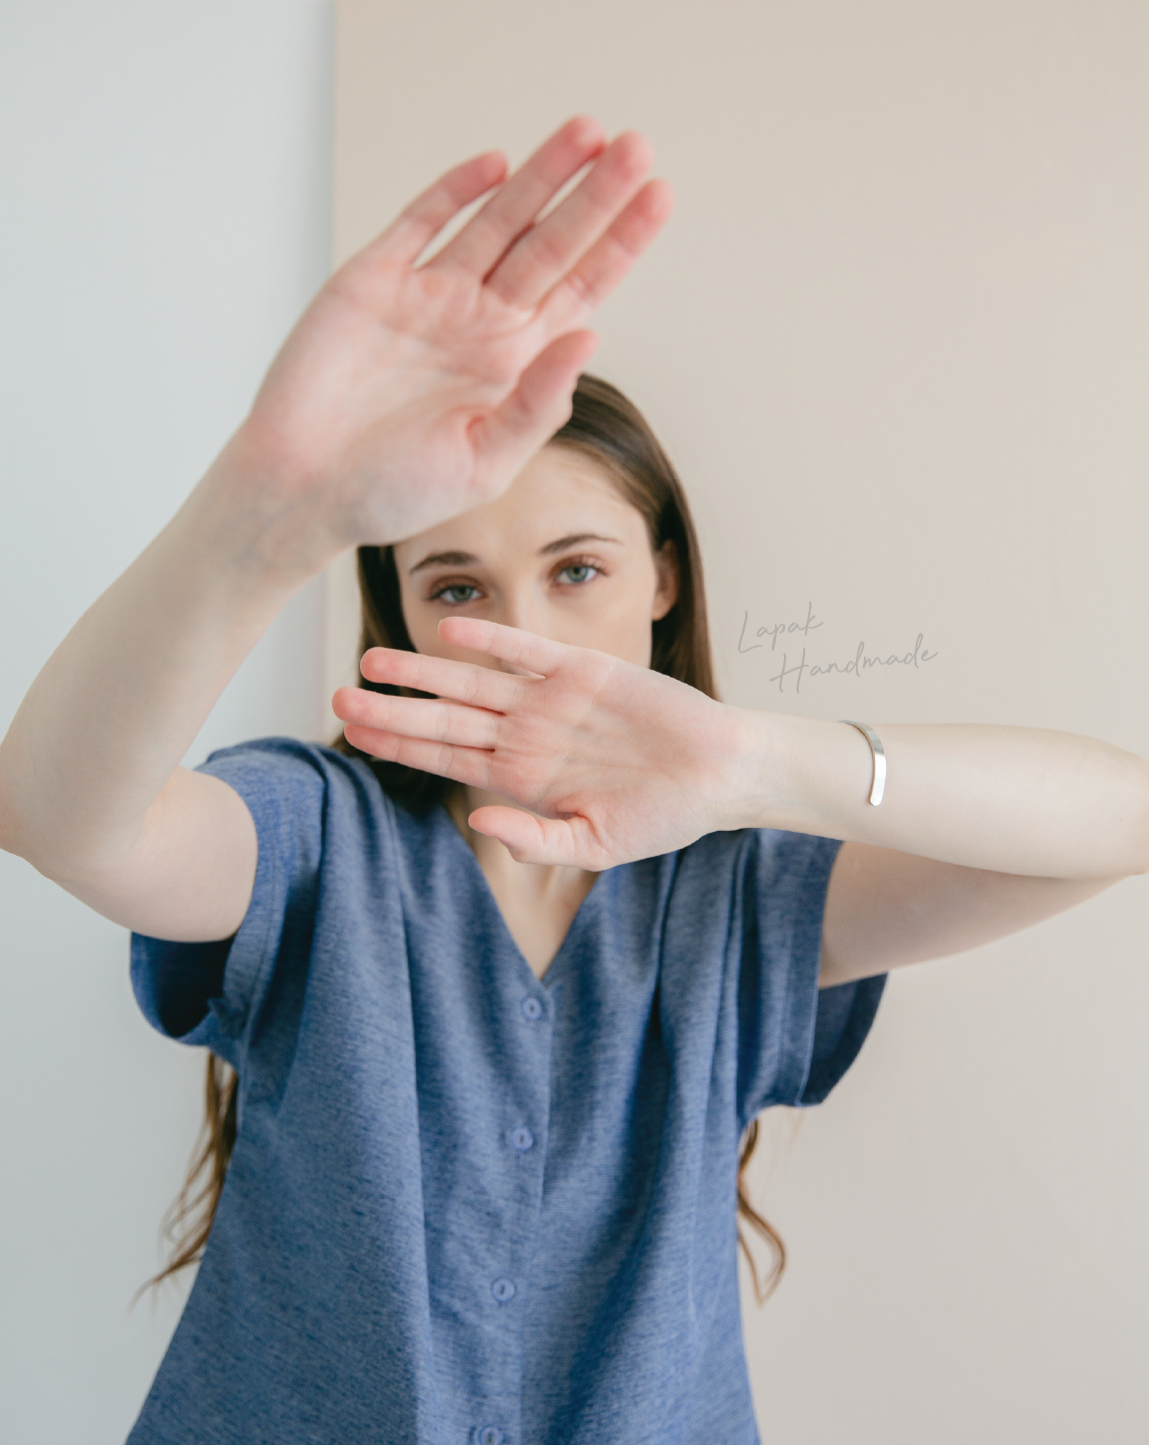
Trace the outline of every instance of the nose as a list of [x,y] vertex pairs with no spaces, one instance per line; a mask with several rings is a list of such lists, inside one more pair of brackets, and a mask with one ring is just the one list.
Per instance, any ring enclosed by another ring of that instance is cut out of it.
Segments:
[[[489,615],[491,620],[507,626],[546,637],[550,636],[548,620],[543,602],[531,587],[525,587],[504,592],[497,606]],[[528,670],[504,660],[499,660],[498,665],[502,670],[520,675],[532,675]]]
[[530,588],[524,587],[503,594],[496,607],[490,615],[492,620],[506,626],[528,631],[546,636],[546,618],[541,602]]

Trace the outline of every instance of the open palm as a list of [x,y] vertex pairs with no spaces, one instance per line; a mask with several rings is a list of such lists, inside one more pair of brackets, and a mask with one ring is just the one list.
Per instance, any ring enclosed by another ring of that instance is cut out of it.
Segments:
[[739,746],[737,712],[680,681],[595,650],[575,647],[478,618],[450,617],[439,623],[439,635],[450,643],[489,654],[528,671],[532,676],[403,650],[375,648],[364,655],[362,666],[366,678],[436,694],[433,699],[385,695],[354,688],[339,689],[332,702],[349,742],[363,752],[504,795],[541,816],[533,817],[519,808],[485,806],[469,815],[472,828],[502,840],[517,861],[570,864],[594,871],[672,851],[726,825]]
[[[505,159],[494,151],[455,167],[411,203],[381,235],[338,270],[315,298],[274,361],[245,425],[248,441],[281,486],[287,506],[308,508],[331,550],[401,540],[499,495],[570,414],[570,396],[597,338],[580,327],[653,238],[670,213],[673,195],[665,181],[647,181],[651,147],[638,133],[624,133],[607,147],[597,123],[578,117],[561,128],[504,184]],[[457,235],[421,266],[418,259],[454,216],[494,187],[499,187]],[[591,167],[575,188],[540,221],[540,212],[588,161]]]

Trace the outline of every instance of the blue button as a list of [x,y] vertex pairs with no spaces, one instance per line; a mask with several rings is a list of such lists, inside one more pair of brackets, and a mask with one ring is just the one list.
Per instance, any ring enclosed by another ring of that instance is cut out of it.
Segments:
[[510,1138],[514,1148],[520,1152],[525,1152],[531,1149],[534,1143],[534,1137],[531,1131],[523,1125],[512,1131]]
[[508,1301],[516,1294],[516,1287],[511,1279],[504,1277],[500,1277],[491,1284],[491,1293],[500,1304]]
[[532,1021],[539,1019],[544,1012],[542,1003],[534,996],[528,996],[521,1001],[521,1011],[525,1018]]
[[492,1425],[487,1425],[476,1432],[479,1445],[502,1445],[504,1437],[502,1432],[496,1427]]

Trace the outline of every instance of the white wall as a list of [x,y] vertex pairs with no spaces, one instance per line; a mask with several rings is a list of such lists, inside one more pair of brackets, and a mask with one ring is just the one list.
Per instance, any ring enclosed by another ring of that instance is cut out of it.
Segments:
[[[325,0],[101,0],[101,4],[6,0],[0,8],[0,408],[0,734],[39,667],[74,621],[171,515],[243,414],[277,345],[329,269],[331,11]],[[173,1328],[186,1290],[175,1287],[127,1312],[134,1289],[158,1267],[157,1223],[179,1186],[199,1121],[202,1055],[165,1042],[145,1025],[129,992],[127,934],[93,914],[17,859],[0,852],[0,966],[5,1024],[0,1069],[0,1437],[14,1445],[114,1445],[127,1435]],[[195,764],[213,747],[264,734],[327,735],[321,685],[322,587],[313,585],[293,601],[234,680],[188,756]]]

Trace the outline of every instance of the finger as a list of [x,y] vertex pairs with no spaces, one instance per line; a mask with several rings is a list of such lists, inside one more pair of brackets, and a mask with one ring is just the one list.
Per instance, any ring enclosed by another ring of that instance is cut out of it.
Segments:
[[580,832],[589,832],[584,819],[545,819],[517,808],[490,805],[474,810],[467,820],[475,831],[497,839],[507,847],[515,861],[522,862],[587,866],[585,846],[580,847]]
[[435,268],[448,267],[464,270],[480,279],[486,275],[564,184],[604,148],[605,140],[601,127],[591,117],[575,116],[544,142],[450,242],[427,264]]
[[597,346],[598,338],[592,331],[569,331],[550,343],[523,372],[514,391],[499,406],[475,423],[470,436],[475,453],[476,485],[486,493],[492,476],[512,480],[529,459],[557,433],[572,415],[572,397],[577,381]]
[[369,755],[490,791],[493,752],[405,737],[355,724],[346,724],[343,734],[350,745]]
[[667,181],[657,179],[649,182],[641,189],[603,235],[553,289],[542,303],[539,316],[549,335],[560,334],[581,323],[617,286],[637,259],[653,241],[672,213],[675,195]]
[[490,151],[466,161],[447,172],[406,206],[396,219],[366,247],[364,253],[398,262],[413,262],[446,224],[462,209],[504,179],[508,164],[501,151]]
[[565,644],[559,643],[524,630],[478,618],[451,616],[440,620],[437,633],[444,641],[495,656],[544,677],[551,675],[558,669],[573,649]]
[[560,280],[610,225],[639,189],[654,160],[649,142],[638,132],[628,132],[616,138],[576,188],[550,214],[526,231],[488,276],[485,284],[501,299],[515,306],[532,307]]
[[344,722],[395,735],[473,748],[494,749],[498,739],[498,728],[502,715],[484,709],[436,700],[407,698],[382,695],[360,688],[343,688],[336,691],[332,701],[333,712]]
[[[521,686],[510,675],[491,668],[457,660],[441,658],[401,649],[373,648],[364,653],[360,666],[361,673],[368,681],[403,686],[499,713],[507,712],[521,695]],[[364,689],[352,688],[350,692],[363,693]]]

